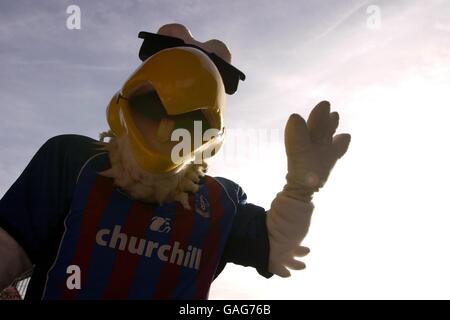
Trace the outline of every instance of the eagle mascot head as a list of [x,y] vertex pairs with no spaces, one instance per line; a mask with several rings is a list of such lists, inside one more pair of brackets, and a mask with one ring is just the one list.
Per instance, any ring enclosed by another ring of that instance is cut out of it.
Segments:
[[110,129],[107,133],[101,134],[102,142],[104,137],[109,136],[110,140],[103,145],[109,154],[111,167],[101,174],[114,179],[116,185],[124,190],[132,197],[142,201],[159,203],[177,201],[181,203],[185,208],[189,208],[188,193],[198,191],[198,184],[207,169],[206,159],[214,155],[222,145],[224,137],[223,114],[226,93],[233,94],[237,89],[238,82],[245,79],[245,75],[240,71],[231,65],[231,55],[225,43],[215,39],[204,42],[196,41],[185,26],[178,24],[168,24],[160,28],[157,33],[140,32],[139,37],[145,39],[138,54],[143,63],[134,71],[121,88],[112,98],[107,109],[107,119]]

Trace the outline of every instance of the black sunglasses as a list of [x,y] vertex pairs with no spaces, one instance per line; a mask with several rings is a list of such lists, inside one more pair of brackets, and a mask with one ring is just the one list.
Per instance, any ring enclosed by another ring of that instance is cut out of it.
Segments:
[[149,57],[158,52],[165,49],[182,46],[193,47],[200,50],[209,56],[216,66],[220,73],[223,81],[226,93],[231,95],[235,93],[238,86],[239,80],[245,81],[245,74],[215,54],[208,52],[197,46],[185,43],[182,39],[174,37],[157,34],[141,31],[138,35],[139,38],[144,39],[139,52],[139,57],[143,62]]

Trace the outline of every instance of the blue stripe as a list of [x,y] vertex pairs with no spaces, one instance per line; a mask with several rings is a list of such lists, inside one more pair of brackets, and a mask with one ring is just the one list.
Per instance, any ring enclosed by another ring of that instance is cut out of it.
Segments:
[[81,222],[83,217],[83,213],[86,206],[88,197],[97,175],[91,170],[83,170],[75,190],[71,210],[65,221],[65,232],[61,241],[60,248],[53,267],[48,272],[48,279],[43,297],[43,299],[56,299],[60,298],[60,291],[66,280],[67,274],[67,268],[72,262],[80,235]]
[[[164,263],[157,256],[157,252],[158,248],[153,249],[151,257],[144,256],[147,245],[144,250],[144,255],[140,258],[134,277],[132,286],[131,286],[128,298],[131,299],[149,299],[154,295],[159,279],[162,267]],[[165,204],[161,206],[155,206],[153,217],[157,216],[159,217],[171,219],[171,223],[176,214],[176,203],[171,203],[169,204]],[[160,245],[169,243],[171,231],[168,233],[151,231],[150,228],[145,235],[146,239],[154,242],[158,242]]]
[[[112,270],[117,251],[117,250],[108,246],[102,246],[95,243],[87,270],[85,285],[80,292],[79,299],[100,299],[104,290],[108,284],[108,280]],[[109,236],[105,236],[104,239],[109,243],[115,225],[123,226],[129,213],[132,202],[128,197],[115,190],[112,195],[110,200],[102,216],[99,228],[98,230],[105,229],[111,230]]]

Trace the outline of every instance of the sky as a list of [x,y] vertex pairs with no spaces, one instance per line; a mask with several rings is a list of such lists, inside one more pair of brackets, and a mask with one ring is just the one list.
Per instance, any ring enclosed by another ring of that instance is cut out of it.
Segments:
[[[264,279],[252,269],[229,264],[212,286],[210,299],[419,299],[450,299],[450,206],[447,201],[450,159],[447,124],[450,114],[450,0],[335,1],[329,0],[260,1],[43,1],[5,0],[0,3],[0,91],[2,115],[0,119],[0,196],[5,193],[40,146],[50,137],[65,133],[75,133],[97,138],[99,132],[106,130],[105,108],[112,96],[139,64],[138,53],[141,42],[137,37],[139,31],[155,32],[162,24],[176,22],[186,24],[199,41],[218,38],[228,44],[233,56],[233,64],[248,75],[235,95],[227,97],[225,123],[228,133],[224,148],[210,163],[210,174],[229,178],[240,184],[247,193],[249,201],[268,209],[277,192],[283,188],[286,167],[282,135],[288,115],[295,112],[305,117],[320,100],[328,100],[341,117],[339,132],[348,132],[353,136],[349,151],[336,165],[326,185],[314,198],[315,209],[310,230],[304,244],[312,249],[305,259],[306,270],[293,272],[293,277]],[[77,4],[81,11],[81,29],[69,30],[66,26],[67,6]]]

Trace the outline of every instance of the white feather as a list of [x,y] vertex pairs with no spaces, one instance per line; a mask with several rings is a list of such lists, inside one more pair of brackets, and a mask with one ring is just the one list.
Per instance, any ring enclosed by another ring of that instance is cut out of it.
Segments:
[[199,187],[198,184],[200,177],[204,176],[207,168],[206,163],[198,164],[189,163],[185,165],[183,169],[176,173],[155,174],[147,172],[140,168],[133,156],[127,134],[120,137],[115,137],[105,144],[104,148],[108,151],[111,167],[110,169],[101,172],[102,175],[114,179],[115,184],[126,192],[134,199],[147,202],[155,202],[159,204],[176,201],[182,204],[184,208],[189,209],[188,194],[193,192],[197,192]]

